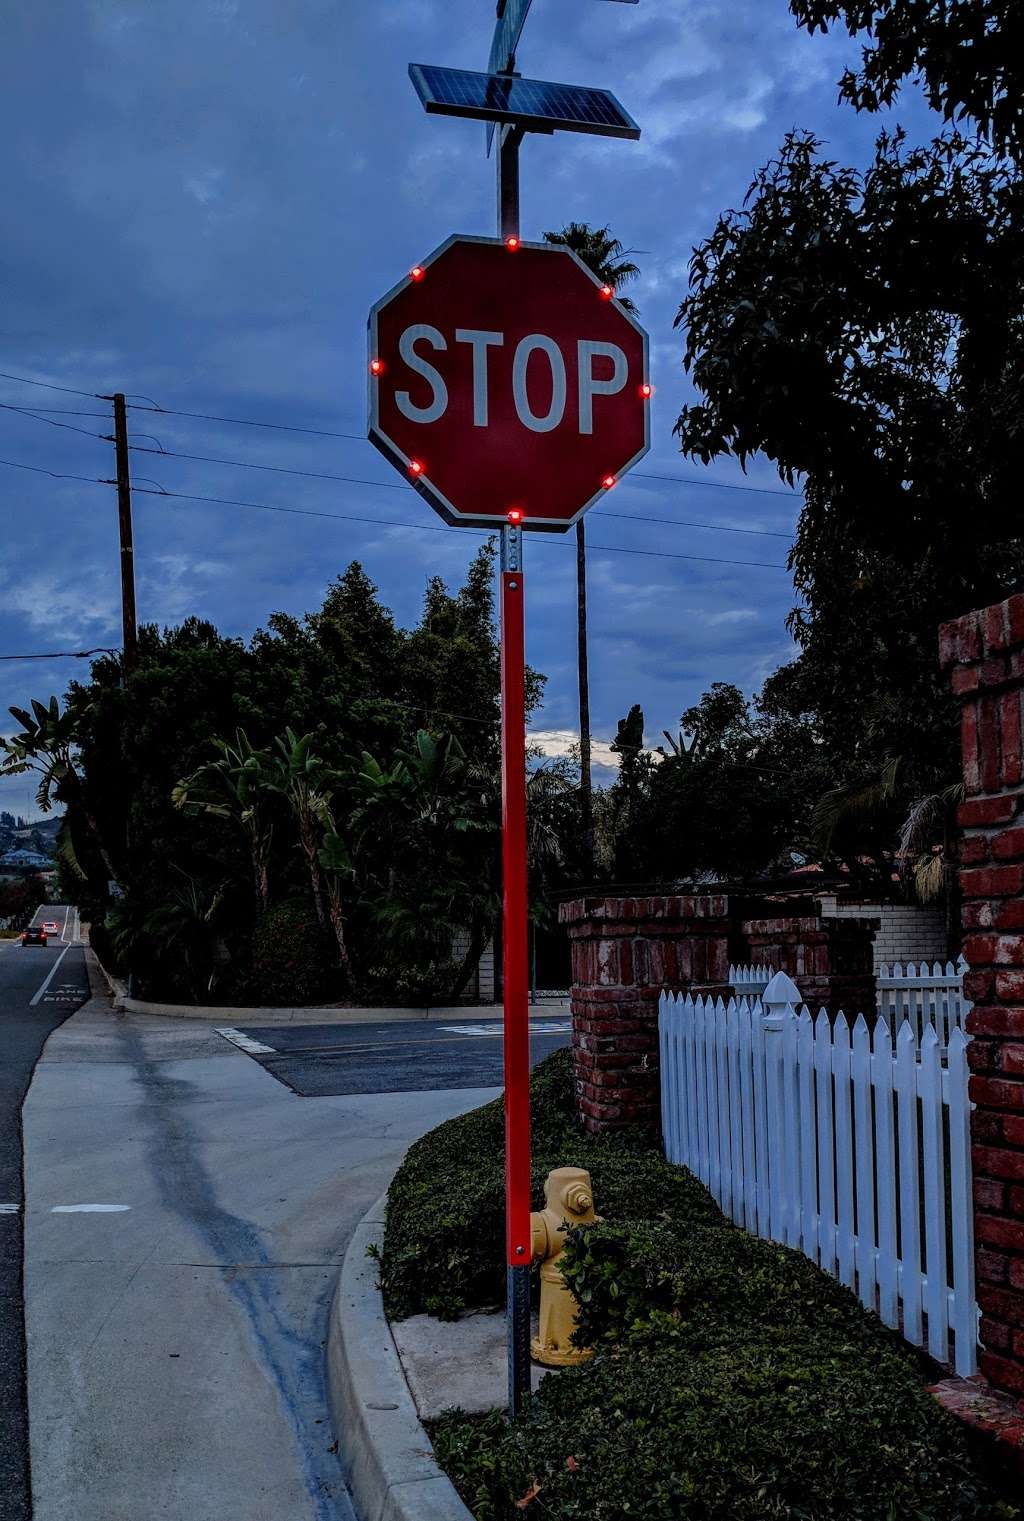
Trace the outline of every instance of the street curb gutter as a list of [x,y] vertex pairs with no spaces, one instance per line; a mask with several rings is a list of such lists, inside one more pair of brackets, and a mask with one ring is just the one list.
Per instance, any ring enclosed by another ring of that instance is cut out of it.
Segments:
[[345,1255],[331,1312],[327,1343],[327,1377],[334,1428],[354,1505],[361,1521],[474,1521],[471,1514],[434,1458],[429,1437],[420,1422],[384,1312],[376,1259],[367,1256],[367,1248],[382,1246],[386,1194],[368,1212],[354,1232]]

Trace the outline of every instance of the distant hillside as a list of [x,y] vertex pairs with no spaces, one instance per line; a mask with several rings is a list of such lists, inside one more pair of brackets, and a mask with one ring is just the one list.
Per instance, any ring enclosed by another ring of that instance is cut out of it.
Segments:
[[50,815],[29,821],[5,811],[0,813],[0,854],[13,850],[29,850],[52,859],[55,855],[56,841],[64,815]]

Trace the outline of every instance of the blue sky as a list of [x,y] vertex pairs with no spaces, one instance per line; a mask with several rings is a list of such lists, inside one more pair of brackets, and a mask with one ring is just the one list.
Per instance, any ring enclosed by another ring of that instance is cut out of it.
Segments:
[[[7,212],[0,254],[0,371],[91,392],[122,390],[146,404],[363,434],[366,312],[373,301],[450,232],[492,233],[495,191],[478,124],[424,116],[406,75],[409,60],[483,68],[494,22],[490,0],[53,0],[5,15],[0,100]],[[687,391],[673,319],[685,289],[688,254],[793,126],[815,128],[838,159],[862,164],[881,122],[836,105],[836,79],[858,49],[845,35],[811,38],[796,29],[784,0],[644,0],[635,6],[591,0],[536,0],[518,62],[526,74],[611,87],[644,130],[640,144],[565,135],[529,139],[523,153],[523,236],[573,220],[610,223],[644,270],[633,293],[652,341],[652,450],[640,469],[686,480],[627,479],[587,520],[591,543],[657,554],[591,552],[591,707],[595,736],[607,740],[632,701],[643,705],[652,742],[714,680],[734,680],[749,692],[792,651],[784,623],[794,592],[784,570],[667,558],[684,555],[784,564],[787,538],[720,531],[732,527],[789,535],[799,507],[793,495],[716,489],[710,482],[783,490],[769,467],[697,466],[678,455],[670,430]],[[465,531],[429,532],[438,520],[361,437],[340,440],[131,411],[133,441],[180,452],[352,477],[369,486],[135,453],[132,473],[175,491],[381,519],[379,526],[135,496],[139,618],[167,625],[196,612],[230,633],[248,634],[276,608],[299,614],[318,605],[329,579],[358,557],[402,622],[413,622],[428,575],[457,581],[480,539]],[[116,500],[112,489],[0,466],[5,551],[0,567],[0,655],[120,643]],[[528,658],[549,676],[546,704],[535,725],[557,750],[576,725],[574,557],[568,540],[528,546]],[[105,417],[48,413],[56,426],[0,409],[0,458],[92,478],[114,473]],[[0,709],[61,690],[80,661],[0,662]],[[0,380],[0,403],[101,412],[92,399]],[[935,125],[914,89],[893,114],[920,138]],[[0,783],[0,805],[26,812],[30,788],[21,780]],[[625,521],[609,513],[669,518],[673,526]]]

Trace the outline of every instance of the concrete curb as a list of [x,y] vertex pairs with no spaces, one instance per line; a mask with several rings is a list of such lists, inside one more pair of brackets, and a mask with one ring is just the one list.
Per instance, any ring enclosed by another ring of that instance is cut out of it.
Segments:
[[435,1020],[441,1018],[464,1021],[502,1018],[501,1005],[467,1006],[450,1006],[426,1008],[389,1007],[381,1008],[366,1006],[343,1008],[329,1005],[284,1008],[272,1006],[201,1006],[170,1004],[142,1000],[127,996],[124,986],[108,976],[118,1012],[191,1020],[212,1021],[226,1025],[255,1022],[272,1025],[293,1023],[348,1024]]
[[331,1312],[327,1343],[327,1377],[334,1428],[354,1504],[361,1521],[473,1521],[472,1515],[434,1459],[429,1437],[421,1425],[384,1312],[376,1259],[367,1256],[367,1247],[383,1244],[385,1194],[367,1213],[353,1235],[345,1255]]

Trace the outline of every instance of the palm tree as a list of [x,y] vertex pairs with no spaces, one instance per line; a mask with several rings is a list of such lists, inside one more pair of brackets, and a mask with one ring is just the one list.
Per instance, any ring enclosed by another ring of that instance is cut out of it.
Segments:
[[172,789],[173,806],[193,814],[201,813],[234,821],[244,833],[249,850],[257,900],[264,913],[269,905],[269,867],[274,824],[268,811],[267,752],[255,750],[244,730],[238,728],[234,744],[220,738],[212,740],[219,758],[203,765]]
[[[587,870],[593,875],[594,845],[586,590],[586,542],[583,518],[576,524],[577,562],[577,615],[580,728],[580,793],[583,852]],[[569,247],[602,283],[611,287],[619,304],[629,312],[635,313],[637,308],[630,298],[621,294],[622,287],[639,278],[640,268],[628,257],[629,253],[607,226],[596,228],[587,223],[571,222],[559,231],[548,231],[543,234],[545,241]]]
[[322,842],[323,819],[330,802],[334,778],[323,758],[314,752],[312,732],[299,738],[289,726],[283,735],[275,738],[276,754],[271,751],[264,774],[267,787],[284,798],[293,811],[298,827],[300,845],[307,864],[316,914],[321,928],[326,928],[327,918],[324,906],[319,854]]
[[86,802],[82,779],[77,766],[78,727],[81,711],[75,713],[68,707],[61,711],[57,696],[51,696],[48,705],[32,699],[32,713],[14,706],[8,710],[23,728],[10,738],[0,738],[0,777],[35,771],[40,778],[35,801],[42,812],[49,812],[55,802],[77,809],[93,836],[99,853],[111,879],[116,879],[117,874],[107,851],[96,819]]

